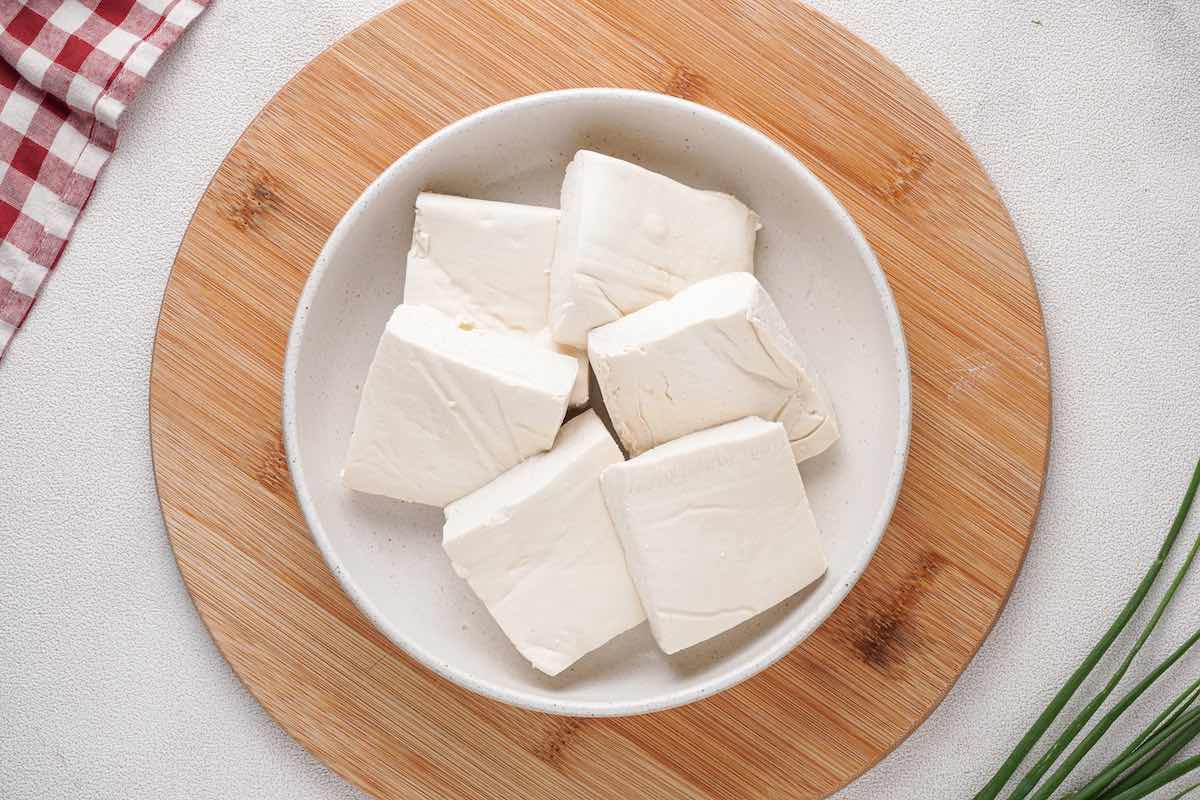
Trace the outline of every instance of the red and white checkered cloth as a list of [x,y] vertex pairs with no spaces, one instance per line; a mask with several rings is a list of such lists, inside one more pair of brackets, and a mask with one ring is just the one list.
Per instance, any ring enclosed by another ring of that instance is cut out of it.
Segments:
[[97,175],[115,148],[119,118],[139,90],[153,65],[210,2],[199,0],[0,0],[0,191],[0,358],[26,316],[42,284],[61,256],[75,221],[91,194]]

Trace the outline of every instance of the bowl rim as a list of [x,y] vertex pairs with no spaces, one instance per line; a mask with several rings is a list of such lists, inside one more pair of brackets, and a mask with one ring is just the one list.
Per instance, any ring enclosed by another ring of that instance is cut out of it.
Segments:
[[[897,305],[882,268],[861,230],[831,190],[796,156],[762,132],[722,112],[691,101],[651,91],[619,88],[577,88],[544,92],[515,98],[483,109],[450,123],[413,146],[372,180],[338,222],[318,256],[300,294],[287,341],[283,373],[281,423],[290,479],[307,527],[330,571],[358,609],[398,648],[445,679],[481,695],[522,708],[548,713],[592,717],[628,716],[676,708],[719,693],[763,671],[799,645],[828,619],[860,578],[875,553],[894,512],[907,464],[912,425],[912,386],[907,346]],[[861,551],[841,583],[834,587],[815,611],[776,640],[760,656],[692,688],[670,690],[636,702],[556,701],[535,693],[508,688],[442,662],[407,637],[378,610],[343,567],[318,518],[300,463],[296,424],[296,378],[303,335],[311,306],[332,257],[365,209],[395,173],[454,135],[491,117],[546,104],[587,100],[600,97],[622,99],[676,107],[738,131],[788,163],[796,177],[816,193],[851,236],[855,247],[867,267],[882,304],[895,353],[898,386],[899,430],[886,492]]]

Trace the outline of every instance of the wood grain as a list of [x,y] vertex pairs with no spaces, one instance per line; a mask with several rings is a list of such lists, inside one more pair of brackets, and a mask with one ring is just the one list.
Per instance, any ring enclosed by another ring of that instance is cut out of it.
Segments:
[[[248,687],[283,728],[349,780],[375,796],[413,798],[804,798],[828,795],[871,766],[915,728],[939,702],[982,642],[1002,608],[1026,551],[1043,484],[1050,426],[1049,379],[1040,309],[1025,257],[1006,211],[982,169],[949,121],[893,64],[829,20],[789,0],[412,0],[367,23],[315,60],[272,100],[234,148],[202,200],[180,250],[164,300],[151,379],[151,424],[157,480],[167,527],[185,581],[218,646]],[[790,149],[830,186],[869,238],[896,294],[909,343],[914,377],[914,422],[909,469],[893,521],[867,574],[827,624],[775,667],[743,685],[687,708],[631,719],[563,719],[510,708],[473,696],[436,677],[393,648],[342,594],[311,541],[293,496],[280,443],[280,383],[286,335],[305,276],[333,226],[371,179],[422,138],[466,114],[519,95],[572,86],[624,86],[677,94],[739,117]]]

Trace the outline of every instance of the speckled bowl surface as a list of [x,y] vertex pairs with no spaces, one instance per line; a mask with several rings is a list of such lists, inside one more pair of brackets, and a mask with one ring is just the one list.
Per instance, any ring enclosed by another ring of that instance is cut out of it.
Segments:
[[[553,713],[577,715],[627,715],[659,710],[695,701],[751,677],[788,652],[826,620],[866,568],[891,515],[906,465],[911,415],[909,369],[898,313],[877,261],[854,222],[824,185],[790,154],[757,131],[711,109],[663,95],[625,90],[578,89],[531,96],[495,106],[445,128],[409,151],[370,186],[341,220],[315,264],[297,308],[286,356],[283,403],[285,444],[297,496],[315,540],[337,579],[361,610],[398,646],[451,681],[504,702]],[[580,148],[594,149],[641,164],[694,186],[733,193],[763,218],[756,254],[756,271],[827,384],[839,416],[842,438],[832,449],[800,466],[829,557],[830,569],[820,582],[738,628],[671,657],[660,652],[643,623],[551,679],[522,660],[465,582],[455,575],[441,547],[442,510],[345,491],[339,479],[363,380],[388,315],[401,300],[416,196],[421,189],[480,198],[556,206],[565,165]]]

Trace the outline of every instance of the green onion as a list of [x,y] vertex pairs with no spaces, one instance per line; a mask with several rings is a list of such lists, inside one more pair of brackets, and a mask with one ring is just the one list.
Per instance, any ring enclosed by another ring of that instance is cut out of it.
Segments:
[[[1182,528],[1200,485],[1200,462],[1196,463],[1192,478],[1180,508],[1154,561],[1116,619],[1054,697],[987,784],[976,794],[974,800],[994,800],[1027,756],[1126,626],[1141,605],[1162,569]],[[1047,763],[1039,762],[1042,774],[1052,765],[1057,756],[1069,743],[1116,685],[1112,680],[1098,703],[1094,700],[1074,721],[1055,746],[1057,752]],[[1147,628],[1152,630],[1165,607],[1161,604]],[[1022,792],[1020,786],[1013,797],[1024,797],[1032,787],[1031,785]],[[1140,647],[1148,633],[1145,629],[1134,650]],[[1121,668],[1128,669],[1127,662]]]
[[[1008,800],[1021,800],[1026,797],[1042,777],[1120,683],[1175,596],[1200,551],[1200,536],[1198,536],[1186,559],[1177,571],[1169,589],[1160,600],[1153,614],[1124,660],[1105,686],[1073,720],[1031,771],[1024,777]],[[1048,788],[1044,788],[1032,796],[1033,800],[1047,800],[1083,757],[1115,721],[1160,675],[1195,643],[1194,637],[1190,642],[1118,704],[1097,726],[1048,781]],[[1187,513],[1186,505],[1177,516],[1176,523],[1181,527]]]
[[1129,788],[1146,780],[1155,774],[1185,747],[1200,734],[1200,713],[1190,715],[1176,723],[1178,727],[1162,736],[1160,742],[1156,742],[1155,747],[1164,742],[1154,754],[1109,790],[1104,793],[1103,797],[1109,798],[1117,796]]
[[[1031,798],[1031,800],[1048,800],[1084,757],[1104,735],[1120,716],[1164,673],[1200,640],[1200,629],[1120,700],[1101,720],[1072,752],[1063,763]],[[1060,737],[1061,747],[1056,743],[1059,752],[1069,742]],[[1191,563],[1190,559],[1181,569],[1181,574]],[[1197,548],[1193,548],[1191,555],[1194,557]],[[1035,784],[1040,774],[1034,777]],[[1200,537],[1196,543],[1200,547]]]
[[[1200,768],[1200,755],[1197,755],[1164,769],[1142,782],[1112,797],[1112,800],[1140,800],[1160,788],[1196,769]],[[1193,786],[1183,793],[1186,794],[1197,787]]]
[[1113,782],[1126,770],[1146,758],[1165,738],[1175,735],[1182,727],[1186,727],[1200,713],[1200,709],[1190,712],[1191,706],[1200,695],[1200,680],[1197,680],[1177,696],[1159,716],[1145,728],[1126,749],[1106,765],[1104,770],[1080,790],[1072,795],[1073,800],[1089,800],[1093,797],[1104,798],[1140,781],[1144,776],[1131,781],[1132,773],[1114,786]]
[[1200,782],[1193,785],[1183,790],[1183,791],[1168,800],[1180,800],[1197,789],[1200,789]]
[[1183,691],[1168,706],[1131,744],[1129,750],[1139,746],[1162,727],[1170,724],[1181,714],[1188,710],[1200,696],[1200,680],[1197,680]]
[[[1161,728],[1131,751],[1127,749],[1126,753],[1116,759],[1079,791],[1072,795],[1073,800],[1089,800],[1104,795],[1116,794],[1147,777],[1196,736],[1183,736],[1193,727],[1200,723],[1200,709],[1192,709]],[[1152,753],[1156,754],[1144,762],[1118,784],[1109,788],[1123,773],[1145,759]],[[1168,746],[1154,753],[1165,742]],[[1165,758],[1161,758],[1162,754],[1171,750]],[[1176,748],[1173,743],[1179,743]]]

